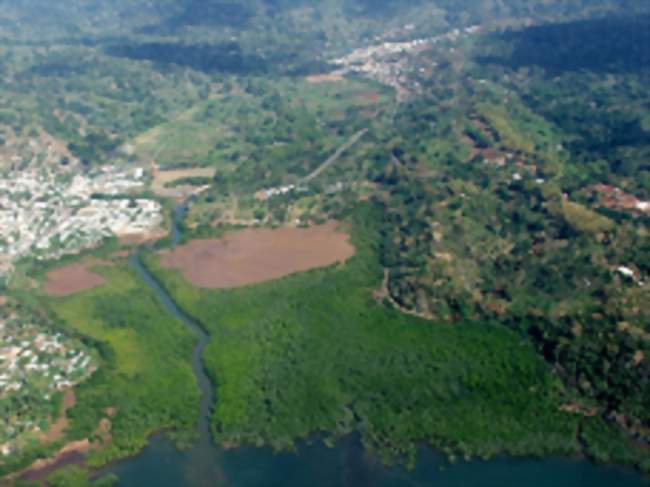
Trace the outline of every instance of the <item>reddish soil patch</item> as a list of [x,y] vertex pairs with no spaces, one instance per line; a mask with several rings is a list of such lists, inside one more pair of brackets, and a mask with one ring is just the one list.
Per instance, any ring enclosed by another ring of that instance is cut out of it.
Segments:
[[[71,442],[62,447],[59,451],[50,458],[38,459],[28,467],[21,471],[0,479],[0,485],[6,485],[2,482],[11,482],[17,479],[23,482],[30,482],[43,484],[48,476],[52,473],[64,467],[71,465],[84,465],[86,455],[91,449],[105,446],[112,440],[111,431],[111,421],[107,418],[103,418],[94,432],[94,436],[98,436],[102,439],[91,443],[88,438]],[[64,412],[76,404],[76,397],[73,390],[71,389],[66,392],[63,402],[63,408]],[[108,407],[105,411],[109,417],[113,417],[117,411],[114,407]],[[50,438],[49,441],[54,441],[54,438]]]
[[379,101],[380,97],[380,95],[376,92],[364,92],[359,94],[359,97],[364,100],[370,102],[375,103]]
[[[16,478],[20,481],[28,483],[44,482],[49,475],[64,467],[72,465],[82,465],[84,460],[84,455],[88,448],[83,448],[79,450],[73,449],[66,451],[61,451],[55,458],[48,460],[38,460]],[[8,477],[7,480],[11,481],[13,477]]]
[[277,279],[293,273],[326,266],[349,259],[355,252],[347,234],[336,231],[336,222],[330,222],[324,225],[303,229],[294,228],[270,229],[249,229],[229,234],[222,239],[200,240],[193,241],[172,251],[163,251],[161,260],[164,267],[180,269],[187,280],[197,286],[205,288],[232,288]]
[[106,263],[100,262],[91,262],[89,263],[72,265],[53,270],[47,274],[47,282],[43,288],[46,293],[53,296],[67,296],[102,285],[105,281],[103,277],[90,271],[88,267]]
[[338,82],[344,79],[342,75],[336,74],[330,73],[332,74],[328,74],[312,75],[305,77],[309,83],[314,83],[314,84],[318,83],[329,82]]
[[598,193],[602,204],[607,208],[621,210],[638,210],[643,212],[644,202],[641,201],[634,196],[625,192],[621,189],[612,185],[602,184],[596,184],[589,189],[594,192]]
[[64,395],[61,414],[57,421],[52,424],[48,431],[40,435],[40,442],[49,443],[60,440],[69,424],[66,414],[68,410],[76,404],[76,397],[73,389],[69,389]]
[[6,304],[7,302],[7,298],[4,296],[0,296],[0,306],[2,306]]

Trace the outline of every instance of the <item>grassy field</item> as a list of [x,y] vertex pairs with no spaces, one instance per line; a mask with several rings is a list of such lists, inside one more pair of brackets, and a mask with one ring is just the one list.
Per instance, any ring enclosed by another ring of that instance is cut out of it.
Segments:
[[340,81],[329,81],[318,83],[299,81],[283,86],[286,97],[291,92],[304,103],[309,111],[324,120],[334,121],[344,119],[346,110],[352,109],[361,110],[367,109],[371,110],[391,102],[393,98],[392,93],[384,86],[366,80],[344,79]]
[[453,455],[488,457],[503,452],[520,455],[571,454],[580,450],[576,440],[577,416],[559,412],[561,387],[530,345],[499,325],[486,323],[451,326],[422,321],[375,304],[371,292],[380,286],[381,270],[376,263],[376,214],[365,205],[352,216],[357,254],[348,264],[291,276],[275,282],[229,291],[202,291],[187,284],[175,271],[162,270],[152,255],[146,261],[182,307],[199,319],[214,337],[205,354],[208,371],[217,385],[217,402],[212,422],[214,436],[221,443],[272,445],[277,448],[291,448],[295,440],[317,433],[333,438],[354,431],[361,432],[364,444],[387,461],[414,461],[416,442],[425,441]]
[[114,266],[98,268],[107,281],[100,287],[65,298],[43,298],[66,328],[97,348],[100,352],[102,362],[98,371],[86,382],[76,388],[77,405],[69,411],[70,427],[68,434],[70,440],[92,436],[101,419],[106,417],[111,423],[111,440],[107,446],[91,453],[89,463],[99,465],[137,452],[146,444],[148,435],[155,431],[166,430],[180,445],[187,444],[194,434],[198,411],[199,392],[189,361],[194,340],[190,332],[180,323],[169,317],[159,304],[150,290],[142,284],[125,262]]
[[213,124],[207,125],[195,119],[196,113],[200,110],[202,105],[198,105],[184,112],[177,118],[159,125],[140,135],[134,141],[137,155],[145,161],[155,160],[162,166],[173,165],[184,163],[198,164],[205,163],[216,141],[224,135],[225,127],[221,126],[221,120],[213,120]]
[[[349,80],[313,84],[304,80],[281,79],[271,84],[264,80],[252,80],[246,91],[235,90],[230,93],[203,101],[182,113],[174,119],[139,135],[134,141],[136,154],[143,160],[156,160],[162,167],[180,164],[215,165],[220,168],[233,169],[240,163],[245,163],[251,157],[256,157],[258,152],[269,153],[268,157],[285,156],[286,161],[278,160],[285,165],[298,153],[305,152],[303,145],[316,140],[325,140],[324,147],[334,148],[347,134],[337,134],[338,124],[345,130],[344,122],[350,111],[367,118],[380,106],[388,103],[389,97],[385,89],[366,82]],[[350,127],[350,135],[355,131]]]

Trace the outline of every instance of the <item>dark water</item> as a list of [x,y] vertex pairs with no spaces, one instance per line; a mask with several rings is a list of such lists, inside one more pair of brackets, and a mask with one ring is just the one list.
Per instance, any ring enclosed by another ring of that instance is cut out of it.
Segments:
[[[196,322],[182,312],[142,265],[136,254],[131,259],[132,264],[169,313],[186,324],[199,338],[192,357],[192,365],[203,394],[200,408],[199,439],[191,450],[179,451],[161,437],[152,438],[148,447],[138,456],[116,464],[109,471],[120,476],[119,487],[200,487],[227,486],[330,487],[334,486],[357,487],[429,486],[434,487],[625,487],[650,487],[650,480],[629,469],[593,465],[587,461],[552,458],[543,460],[506,458],[449,465],[442,456],[427,448],[420,449],[416,470],[409,472],[400,467],[385,468],[374,459],[365,454],[358,437],[352,436],[339,441],[334,448],[328,448],[319,441],[300,445],[295,453],[275,453],[269,448],[238,448],[227,451],[212,445],[209,429],[209,418],[213,400],[213,388],[202,367],[201,356],[209,338]],[[178,245],[180,233],[176,223],[184,216],[186,206],[176,208],[172,232],[172,245]]]
[[210,447],[203,451],[194,449],[188,452],[180,452],[161,438],[153,438],[150,445],[139,457],[120,463],[111,470],[121,478],[120,487],[156,486],[161,487],[227,486],[330,487],[334,486],[357,487],[399,487],[403,486],[460,487],[607,487],[619,486],[632,487],[650,486],[650,482],[631,470],[593,465],[586,461],[551,458],[543,460],[509,459],[497,459],[484,462],[480,461],[449,466],[444,458],[427,448],[420,451],[416,469],[410,473],[401,468],[387,469],[365,455],[357,437],[350,437],[341,441],[333,448],[327,448],[320,442],[299,447],[297,453],[274,454],[272,450],[265,448],[239,448],[231,450],[218,450]]

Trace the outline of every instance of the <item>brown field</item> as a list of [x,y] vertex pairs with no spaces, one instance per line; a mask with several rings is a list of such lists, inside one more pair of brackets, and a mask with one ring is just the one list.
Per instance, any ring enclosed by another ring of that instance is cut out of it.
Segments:
[[187,280],[197,286],[204,288],[233,288],[277,279],[293,273],[326,266],[349,259],[355,252],[347,234],[336,230],[336,222],[330,222],[324,225],[303,229],[294,228],[270,229],[248,229],[228,234],[223,239],[195,240],[172,251],[161,252],[161,262],[164,267],[179,269]]
[[154,190],[158,188],[164,188],[166,184],[168,184],[180,179],[199,177],[202,178],[213,178],[217,169],[213,168],[187,168],[189,169],[165,170],[159,170],[155,172],[152,186]]
[[380,98],[380,94],[377,92],[372,91],[370,92],[364,92],[359,94],[359,97],[363,100],[369,102],[374,103],[378,102]]
[[52,296],[67,296],[102,285],[105,281],[103,277],[90,271],[89,268],[96,265],[106,264],[105,262],[95,261],[79,264],[75,264],[50,271],[46,276],[48,280],[43,287],[45,293]]
[[204,168],[193,168],[173,170],[155,170],[153,181],[151,187],[152,191],[157,195],[162,197],[183,200],[192,195],[200,192],[206,187],[200,187],[189,185],[185,185],[174,187],[165,186],[177,180],[188,178],[213,178],[216,172],[215,168]]
[[5,480],[10,482],[16,479],[25,483],[37,483],[44,486],[45,479],[54,472],[64,467],[72,465],[83,465],[84,460],[84,456],[88,451],[90,447],[90,442],[86,439],[80,441],[74,442],[67,445],[63,448],[52,458],[36,460],[32,465],[15,475],[9,476]]
[[342,75],[336,74],[322,74],[320,75],[311,75],[306,77],[306,80],[310,83],[312,83],[335,82],[343,81],[344,79]]

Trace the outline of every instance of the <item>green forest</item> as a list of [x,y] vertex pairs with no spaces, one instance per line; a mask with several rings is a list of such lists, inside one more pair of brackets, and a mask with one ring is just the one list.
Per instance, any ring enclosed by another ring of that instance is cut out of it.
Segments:
[[197,317],[213,338],[205,354],[206,367],[217,386],[217,401],[212,423],[215,440],[225,444],[270,444],[279,449],[291,448],[296,440],[306,438],[316,430],[333,439],[360,430],[363,442],[386,462],[403,461],[413,465],[418,440],[425,440],[455,456],[487,458],[502,452],[523,455],[577,452],[576,419],[558,411],[564,390],[529,344],[497,323],[430,326],[427,322],[384,308],[374,302],[370,289],[380,287],[381,271],[377,261],[378,212],[364,204],[351,213],[357,255],[348,264],[310,272],[242,290],[222,291],[201,291],[185,283],[178,273],[160,268],[152,255],[147,262],[174,298],[190,315]]
[[[649,193],[646,159],[649,137],[647,93],[641,87],[648,83],[647,65],[639,57],[633,72],[620,55],[624,50],[632,55],[648,35],[649,18],[640,18],[626,23],[615,21],[605,29],[625,46],[601,35],[605,21],[596,22],[589,60],[587,73],[577,75],[566,56],[569,51],[580,54],[580,48],[567,43],[572,37],[554,31],[575,28],[569,25],[550,27],[547,34],[540,28],[491,36],[490,41],[469,49],[477,63],[466,75],[486,77],[473,94],[460,84],[448,93],[451,116],[439,117],[433,137],[462,137],[461,126],[472,153],[463,160],[459,152],[441,153],[423,145],[420,137],[408,138],[431,108],[421,99],[404,110],[397,126],[404,128],[399,149],[401,162],[388,163],[377,179],[391,188],[391,198],[384,201],[387,217],[382,259],[389,271],[392,294],[406,308],[425,312],[450,322],[496,319],[528,338],[585,405],[594,406],[604,418],[642,441],[647,434],[649,394],[648,339],[647,289],[641,281],[648,263],[647,213],[637,210],[634,202],[647,200]],[[561,38],[564,46],[541,51],[532,39],[541,36],[548,42]],[[432,168],[429,178],[414,170],[418,164]],[[508,52],[507,43],[515,45],[510,57],[494,54]],[[505,95],[509,104],[498,107],[497,100]],[[619,270],[628,266],[635,269],[626,275]],[[536,55],[526,56],[524,52],[535,49]],[[582,31],[588,29],[589,23],[577,26]],[[496,81],[508,78],[506,87]],[[530,66],[519,65],[525,58]]]

